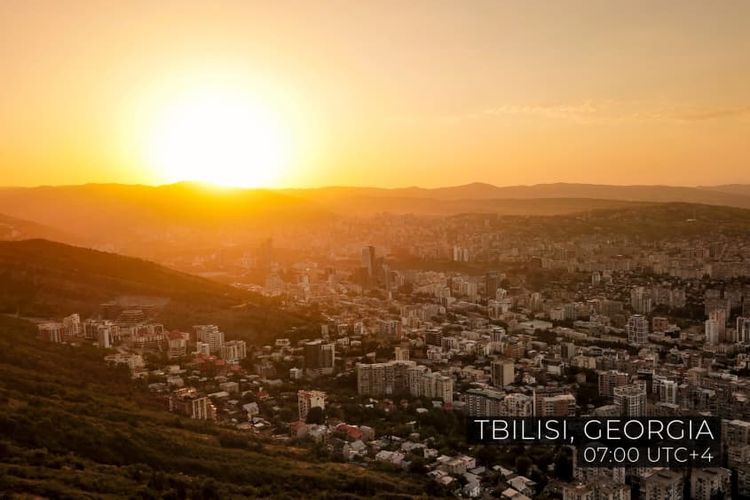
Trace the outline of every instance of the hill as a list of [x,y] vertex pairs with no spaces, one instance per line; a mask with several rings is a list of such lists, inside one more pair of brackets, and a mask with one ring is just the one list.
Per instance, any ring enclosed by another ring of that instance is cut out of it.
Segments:
[[315,229],[343,217],[384,213],[448,216],[457,214],[488,213],[503,215],[564,215],[603,209],[632,208],[655,203],[689,203],[750,209],[750,187],[743,185],[703,187],[647,186],[620,186],[564,183],[500,187],[482,183],[431,189],[415,187],[388,189],[364,187],[332,187],[301,189],[229,189],[211,188],[191,183],[159,186],[104,184],[0,189],[0,211],[9,217],[33,222],[48,229],[76,236],[72,241],[165,262],[172,262],[197,250],[209,253],[221,249],[253,248],[266,239]]
[[36,341],[34,325],[0,315],[0,491],[9,496],[56,498],[196,498],[210,499],[235,497],[338,498],[374,497],[405,498],[419,495],[423,489],[415,477],[370,471],[354,465],[320,462],[309,451],[263,442],[238,432],[171,414],[163,410],[163,403],[131,381],[127,369],[108,368],[103,361],[103,351],[87,346],[75,347]]
[[746,237],[750,230],[750,210],[731,207],[681,203],[662,203],[642,206],[600,210],[583,213],[544,217],[527,217],[523,218],[511,217],[499,219],[497,223],[509,234],[537,235],[542,234],[551,239],[565,240],[577,236],[595,235],[617,238],[626,237],[653,240],[668,238],[683,238],[727,236]]
[[228,334],[254,341],[258,341],[285,334],[289,328],[309,326],[309,318],[281,311],[268,299],[213,281],[172,270],[149,261],[43,240],[0,242],[0,312],[33,317],[55,317],[77,312],[83,315],[95,314],[103,303],[119,299],[154,302],[160,304],[156,317],[170,328],[190,328],[193,324],[214,323],[221,325]]
[[5,240],[18,240],[39,238],[48,239],[73,243],[80,240],[80,238],[60,230],[30,221],[8,216],[0,213],[0,241]]
[[204,247],[230,241],[236,244],[257,241],[264,238],[279,225],[307,224],[330,216],[326,212],[308,201],[265,189],[231,189],[211,188],[191,183],[179,183],[161,186],[110,184],[91,184],[76,186],[45,186],[29,188],[0,188],[0,212],[81,236],[90,245],[106,245],[128,255],[151,256],[154,248],[161,247],[176,252],[186,248]]
[[522,186],[509,186],[501,187],[483,183],[472,183],[466,185],[429,189],[413,187],[392,189],[339,187],[299,190],[284,190],[285,193],[313,201],[329,201],[338,197],[400,198],[445,200],[517,200],[540,199],[562,199],[567,198],[645,202],[651,203],[670,202],[696,203],[750,208],[750,187],[742,185],[707,187],[688,187],[649,185],[627,185],[623,186],[571,183],[557,183]]

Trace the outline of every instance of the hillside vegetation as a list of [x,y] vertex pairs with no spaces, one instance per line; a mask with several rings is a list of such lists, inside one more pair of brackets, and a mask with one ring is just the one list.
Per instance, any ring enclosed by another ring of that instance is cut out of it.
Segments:
[[0,315],[0,490],[8,495],[36,495],[48,498],[225,498],[229,497],[348,498],[368,496],[406,497],[419,494],[420,486],[412,476],[374,472],[353,465],[316,462],[307,451],[261,442],[232,430],[179,417],[162,410],[163,404],[129,379],[128,369],[107,367],[103,361],[103,351],[94,348],[43,343],[35,339],[34,325]]
[[252,341],[264,341],[286,333],[291,327],[302,328],[310,325],[312,318],[280,311],[273,301],[217,282],[172,270],[149,261],[42,240],[0,242],[0,312],[29,317],[57,317],[77,312],[84,316],[97,313],[101,304],[123,296],[141,296],[164,299],[165,305],[158,311],[157,318],[169,328],[190,328],[193,324],[217,323],[230,335]]

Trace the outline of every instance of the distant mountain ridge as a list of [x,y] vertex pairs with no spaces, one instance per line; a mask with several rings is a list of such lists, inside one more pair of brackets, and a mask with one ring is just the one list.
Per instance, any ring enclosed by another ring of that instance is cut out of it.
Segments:
[[530,185],[500,186],[484,183],[472,183],[457,186],[434,188],[409,187],[405,188],[331,187],[289,190],[280,190],[282,192],[308,199],[315,197],[325,198],[337,195],[360,196],[431,198],[443,200],[482,199],[527,199],[550,198],[574,198],[649,202],[680,202],[714,204],[750,208],[750,185],[737,184],[733,185],[686,187],[662,185],[613,185],[570,183],[555,183]]
[[[27,235],[12,228],[4,235],[0,230],[0,239],[15,239],[19,236],[49,238],[112,249],[122,253],[162,259],[165,252],[176,252],[227,245],[251,246],[272,236],[274,232],[292,227],[306,229],[344,217],[383,213],[445,216],[468,213],[491,213],[501,215],[559,215],[656,203],[689,203],[750,209],[750,185],[732,185],[689,187],[636,185],[626,186],[562,183],[501,187],[483,183],[437,188],[408,187],[404,188],[332,187],[297,189],[221,189],[183,182],[159,186],[112,184],[91,184],[72,186],[45,186],[25,188],[0,188],[0,214],[40,226]],[[62,238],[41,230],[41,226],[74,237]]]

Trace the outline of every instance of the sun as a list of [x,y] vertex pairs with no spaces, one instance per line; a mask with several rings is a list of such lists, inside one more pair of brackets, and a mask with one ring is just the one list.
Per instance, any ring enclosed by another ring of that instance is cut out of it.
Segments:
[[236,89],[206,87],[185,92],[176,96],[163,106],[153,121],[148,138],[148,162],[160,178],[167,182],[188,180],[233,187],[268,187],[277,184],[288,159],[288,135],[284,129],[280,116],[252,95]]

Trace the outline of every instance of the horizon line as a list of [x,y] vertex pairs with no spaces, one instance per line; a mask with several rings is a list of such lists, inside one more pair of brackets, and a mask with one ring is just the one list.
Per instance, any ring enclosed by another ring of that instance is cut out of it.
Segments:
[[236,186],[216,184],[200,181],[183,180],[167,183],[146,183],[138,182],[132,183],[112,181],[108,182],[88,182],[64,184],[8,185],[0,185],[0,189],[20,189],[63,188],[97,186],[120,186],[157,188],[184,185],[192,185],[207,189],[226,190],[286,191],[293,190],[353,189],[374,189],[387,191],[408,190],[422,190],[429,191],[433,190],[461,188],[473,186],[483,186],[500,189],[515,188],[529,188],[545,186],[564,186],[618,187],[665,188],[708,189],[713,188],[736,186],[750,186],[750,181],[715,184],[665,184],[661,183],[647,184],[594,183],[561,181],[524,184],[508,184],[502,185],[481,181],[473,181],[461,184],[427,187],[415,185],[389,187],[373,185],[352,185],[336,184],[313,186]]

